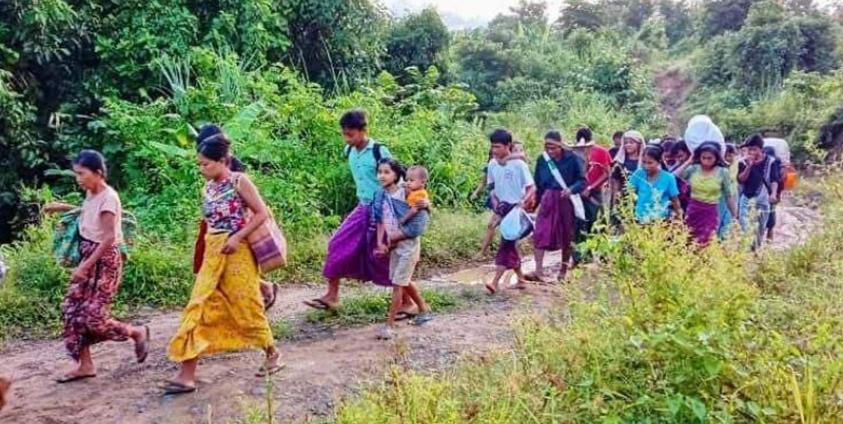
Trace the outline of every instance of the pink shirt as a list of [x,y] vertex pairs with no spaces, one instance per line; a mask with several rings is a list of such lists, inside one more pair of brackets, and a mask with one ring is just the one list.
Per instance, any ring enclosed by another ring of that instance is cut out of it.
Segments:
[[79,228],[80,235],[85,239],[99,243],[105,239],[109,229],[103,227],[103,222],[101,218],[101,213],[108,212],[115,214],[115,244],[118,245],[123,242],[122,225],[122,206],[119,196],[115,190],[108,185],[106,188],[97,194],[88,193],[81,210]]

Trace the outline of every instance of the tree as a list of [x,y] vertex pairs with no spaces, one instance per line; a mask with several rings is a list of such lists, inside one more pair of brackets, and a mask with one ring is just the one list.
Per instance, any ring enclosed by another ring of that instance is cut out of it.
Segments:
[[388,27],[386,12],[379,6],[367,0],[286,0],[280,3],[288,23],[288,32],[292,47],[287,54],[287,61],[303,71],[308,79],[319,83],[325,87],[333,87],[346,86],[356,80],[375,75],[384,51],[384,31]]
[[602,10],[598,5],[586,0],[567,0],[562,8],[560,16],[555,24],[555,28],[567,36],[572,31],[577,29],[595,30],[607,24]]
[[673,45],[682,39],[690,35],[693,29],[693,22],[690,9],[686,0],[661,0],[658,6],[658,10],[665,20],[665,30],[670,45]]
[[427,8],[418,13],[409,15],[398,21],[391,28],[386,43],[386,54],[384,58],[385,68],[394,75],[401,75],[406,68],[414,66],[420,69],[427,69],[434,65],[444,73],[447,69],[447,60],[446,56],[450,40],[450,33],[436,10],[432,8]]
[[754,0],[714,0],[704,2],[703,9],[703,16],[700,31],[701,34],[706,40],[729,31],[737,31],[743,26]]

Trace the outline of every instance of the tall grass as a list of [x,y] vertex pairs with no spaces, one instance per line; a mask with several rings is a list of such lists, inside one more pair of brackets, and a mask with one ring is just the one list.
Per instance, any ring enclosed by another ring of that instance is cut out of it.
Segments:
[[659,422],[680,423],[737,422],[826,423],[840,422],[843,412],[843,262],[838,253],[843,250],[843,184],[827,180],[823,185],[828,205],[823,226],[805,245],[783,252],[766,252],[758,257],[730,248],[713,246],[701,252],[686,246],[681,228],[631,226],[619,240],[607,237],[594,243],[606,260],[587,293],[572,286],[565,291],[571,308],[538,316],[524,316],[513,323],[516,341],[511,350],[482,358],[472,358],[456,368],[439,375],[422,375],[403,369],[391,373],[388,381],[340,407],[332,421],[339,423],[549,423],[572,422],[593,423]]

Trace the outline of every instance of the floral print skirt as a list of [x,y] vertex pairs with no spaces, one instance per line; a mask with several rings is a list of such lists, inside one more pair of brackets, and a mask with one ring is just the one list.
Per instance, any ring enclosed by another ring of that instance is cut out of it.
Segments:
[[[64,327],[62,335],[66,347],[71,357],[78,361],[83,348],[105,341],[126,341],[130,335],[130,326],[111,318],[111,306],[122,279],[123,258],[118,246],[113,246],[95,264],[88,278],[81,282],[71,282],[62,305],[62,318]],[[81,259],[84,261],[93,254],[99,244],[83,239],[80,244]]]

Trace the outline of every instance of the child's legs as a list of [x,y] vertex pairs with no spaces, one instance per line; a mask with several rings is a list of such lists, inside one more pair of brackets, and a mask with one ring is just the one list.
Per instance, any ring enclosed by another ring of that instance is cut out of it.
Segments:
[[492,213],[489,219],[487,226],[487,230],[481,248],[481,253],[485,253],[488,249],[494,237],[497,226],[499,225],[502,218],[498,214]]
[[404,287],[398,286],[394,286],[389,310],[388,315],[387,325],[393,328],[396,324],[396,319],[398,312],[401,307],[404,294]]
[[407,296],[411,298],[419,307],[420,312],[429,312],[430,308],[421,295],[420,290],[415,283],[411,282],[404,290]]

